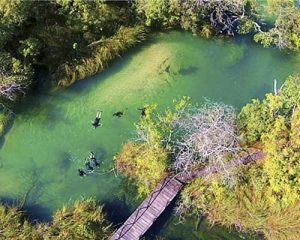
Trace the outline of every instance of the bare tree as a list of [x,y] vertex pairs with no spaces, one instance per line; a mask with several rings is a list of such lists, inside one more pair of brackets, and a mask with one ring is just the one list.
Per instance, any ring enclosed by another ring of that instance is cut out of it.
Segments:
[[[174,128],[176,129],[178,137],[174,144],[177,153],[173,165],[175,172],[192,171],[204,165],[210,165],[223,167],[226,163],[240,151],[239,140],[236,131],[236,115],[233,107],[220,103],[207,101],[201,106],[188,109],[183,117],[177,119],[174,123]],[[228,171],[224,166],[224,170],[229,175]]]
[[[209,18],[211,25],[221,33],[226,33],[229,35],[234,35],[234,29],[237,22],[245,18],[246,18],[245,1],[241,0],[199,0],[195,2],[200,8],[204,9],[205,12],[209,13]],[[256,30],[260,30],[260,26],[253,21],[253,25]],[[256,15],[253,11],[249,14],[253,17]]]
[[10,100],[10,101],[14,101],[16,100],[18,95],[21,94],[25,94],[25,90],[27,89],[30,84],[30,82],[28,81],[23,81],[19,79],[15,76],[11,76],[7,74],[0,68],[0,96]]

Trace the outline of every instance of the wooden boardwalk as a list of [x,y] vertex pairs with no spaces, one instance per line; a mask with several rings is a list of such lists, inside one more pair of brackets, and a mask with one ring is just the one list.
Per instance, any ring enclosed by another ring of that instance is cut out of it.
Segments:
[[145,200],[141,204],[118,230],[114,232],[113,237],[112,235],[111,240],[137,240],[141,238],[144,234],[151,226],[154,222],[162,213],[169,204],[175,197],[179,192],[185,183],[187,183],[198,177],[204,177],[209,175],[215,173],[219,172],[225,169],[229,169],[243,165],[245,165],[258,160],[264,158],[265,154],[261,151],[256,151],[251,153],[250,153],[243,157],[235,159],[228,163],[224,166],[214,165],[210,166],[198,171],[194,171],[190,173],[182,172],[173,177],[170,176],[165,178],[162,182],[159,183],[155,189],[151,193],[149,197]]
[[161,214],[182,188],[183,184],[174,178],[168,177],[158,184],[158,185],[151,193],[146,200],[144,200],[140,206],[136,209],[123,225],[115,232],[111,238],[111,240],[136,240],[140,239],[145,232],[150,228],[153,223]]
[[182,172],[178,174],[175,176],[180,182],[187,183],[195,179],[196,178],[205,177],[212,174],[219,172],[224,171],[224,168],[229,169],[237,167],[242,165],[246,165],[250,163],[264,158],[265,156],[264,152],[260,150],[259,151],[255,151],[246,155],[243,157],[236,159],[235,159],[228,163],[224,166],[216,165],[212,165],[201,170],[189,172]]

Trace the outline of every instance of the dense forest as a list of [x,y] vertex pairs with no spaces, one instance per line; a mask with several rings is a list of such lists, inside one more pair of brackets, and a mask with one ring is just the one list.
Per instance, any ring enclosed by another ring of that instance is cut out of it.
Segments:
[[[184,97],[173,104],[162,113],[157,110],[157,104],[144,105],[145,114],[136,125],[136,138],[125,143],[114,159],[117,170],[133,182],[139,197],[145,197],[161,179],[168,175],[184,171],[189,172],[207,167],[211,165],[224,166],[233,159],[251,151],[262,150],[265,155],[264,159],[249,165],[223,171],[205,178],[196,179],[184,188],[177,203],[176,213],[182,221],[189,216],[205,216],[211,224],[220,224],[227,227],[233,227],[241,231],[262,234],[266,239],[277,240],[300,239],[300,171],[299,166],[300,152],[300,80],[298,76],[290,76],[280,88],[275,88],[274,93],[268,93],[263,100],[254,99],[242,108],[239,113],[231,106],[211,101],[205,101],[199,105],[191,104],[189,97]],[[129,49],[143,41],[153,32],[173,30],[184,30],[192,32],[197,37],[207,38],[222,37],[226,38],[246,34],[259,44],[288,52],[298,51],[300,47],[300,10],[294,1],[290,0],[260,2],[253,0],[234,0],[208,1],[182,0],[90,1],[79,0],[69,1],[63,0],[41,1],[12,1],[0,0],[0,136],[4,135],[7,124],[13,120],[15,105],[22,105],[24,98],[46,80],[52,89],[67,87],[75,82],[86,78],[104,70],[113,60]],[[19,207],[0,206],[0,239],[107,239],[113,231],[112,224],[107,221],[102,207],[97,205],[94,200],[88,199],[75,202],[73,206],[67,206],[55,213],[52,222],[34,224],[29,222]]]

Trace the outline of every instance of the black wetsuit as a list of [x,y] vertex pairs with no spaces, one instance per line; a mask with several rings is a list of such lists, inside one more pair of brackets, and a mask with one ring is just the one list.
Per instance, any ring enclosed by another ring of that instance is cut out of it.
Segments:
[[125,113],[120,111],[119,111],[115,113],[114,112],[113,116],[120,117],[118,118],[123,117],[121,116]]
[[141,116],[144,117],[146,116],[146,108],[145,107],[137,109],[141,111]]
[[85,164],[86,169],[91,171],[95,170],[94,169],[91,165],[90,161],[87,161]]
[[88,158],[93,159],[97,158],[95,157],[95,153],[94,152],[90,152],[90,157]]
[[100,122],[101,118],[97,117],[96,117],[93,123],[92,124],[92,125],[95,129],[100,126]]
[[82,177],[86,175],[86,174],[82,169],[78,169],[78,173],[80,177]]
[[99,166],[99,164],[96,158],[94,153],[92,152],[91,151],[90,159],[92,162],[93,164],[94,162],[94,166],[97,167]]
[[90,159],[93,161],[93,162],[95,166],[95,167],[99,167],[99,164],[97,160],[95,159],[97,158]]

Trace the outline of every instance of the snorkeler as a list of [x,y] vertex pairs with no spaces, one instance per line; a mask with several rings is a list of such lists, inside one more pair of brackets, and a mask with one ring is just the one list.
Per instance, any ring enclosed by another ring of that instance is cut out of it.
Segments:
[[141,116],[144,117],[146,116],[146,107],[142,107],[144,108],[140,108],[136,109],[141,111]]
[[86,161],[85,164],[86,169],[92,172],[93,170],[94,172],[94,169],[91,165],[90,161]]
[[129,108],[126,108],[121,111],[116,111],[118,112],[113,113],[113,117],[114,116],[119,118],[123,116],[128,109]]
[[82,177],[86,176],[86,174],[84,170],[80,169],[78,169],[78,173],[80,177]]
[[123,116],[124,114],[124,112],[123,111],[119,111],[114,113],[113,112],[113,116],[115,116],[119,118]]
[[90,152],[90,159],[94,165],[95,167],[99,167],[100,164],[98,162],[94,153],[92,152]]
[[88,158],[92,159],[96,159],[95,153],[91,151],[90,153],[90,157]]
[[97,111],[96,116],[94,121],[92,121],[92,125],[94,128],[95,129],[103,124],[100,123],[102,111]]

